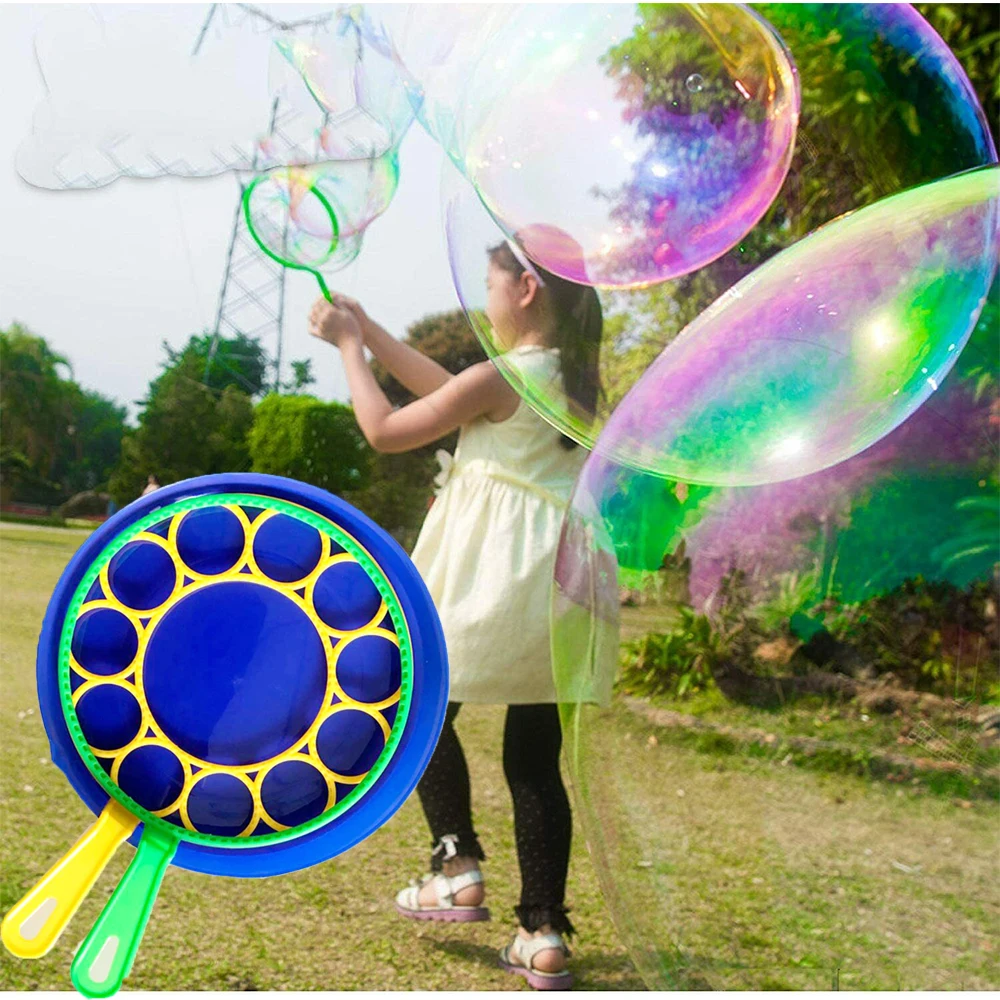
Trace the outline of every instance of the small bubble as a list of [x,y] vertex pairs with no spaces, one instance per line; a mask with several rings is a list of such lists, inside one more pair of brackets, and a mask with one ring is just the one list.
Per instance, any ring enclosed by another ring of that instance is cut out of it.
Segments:
[[704,79],[699,73],[693,73],[686,78],[685,85],[688,91],[692,93],[698,93],[702,91],[704,87]]

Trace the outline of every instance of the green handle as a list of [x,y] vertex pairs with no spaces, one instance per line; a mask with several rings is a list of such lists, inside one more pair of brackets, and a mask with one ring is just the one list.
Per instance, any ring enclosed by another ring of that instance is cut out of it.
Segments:
[[71,976],[74,986],[87,998],[106,998],[117,992],[131,968],[166,869],[176,851],[180,836],[152,829],[146,826],[135,856],[91,931],[83,942],[72,963]]
[[315,276],[320,287],[322,293],[327,300],[327,301],[332,303],[332,297],[324,278],[319,271],[310,269],[312,274]]

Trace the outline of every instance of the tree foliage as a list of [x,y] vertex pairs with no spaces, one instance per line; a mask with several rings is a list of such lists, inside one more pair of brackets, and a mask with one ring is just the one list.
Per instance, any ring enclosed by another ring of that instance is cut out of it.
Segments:
[[[199,349],[209,338],[192,337],[187,347],[179,353],[166,348],[167,357],[162,373],[151,382],[147,397],[142,403],[138,428],[123,440],[121,460],[111,480],[110,490],[117,503],[126,504],[139,495],[150,473],[164,484],[193,476],[249,469],[250,461],[247,439],[253,420],[253,408],[250,395],[237,387],[241,383],[234,374],[219,378],[217,385],[203,383],[205,354]],[[229,342],[223,339],[219,347],[231,357],[245,348],[247,341],[241,337]],[[266,357],[261,350],[260,374],[266,370]],[[248,368],[242,378],[257,368]],[[226,349],[235,344],[233,352]]]
[[325,403],[309,395],[267,395],[256,407],[249,443],[253,471],[285,476],[307,482],[339,495],[365,487],[372,455],[358,427],[351,408],[337,402]]
[[51,350],[45,340],[16,323],[8,330],[0,332],[0,439],[3,443],[5,498],[55,505],[76,492],[104,486],[118,460],[125,423],[125,409],[100,394],[80,387],[72,378],[69,362]]
[[183,370],[189,377],[201,382],[214,391],[221,392],[231,386],[252,397],[265,393],[269,357],[258,339],[239,333],[229,338],[207,333],[192,335],[185,346],[177,352],[164,341],[162,346],[167,358],[163,375],[151,382],[147,404],[155,398],[161,378],[175,369]]

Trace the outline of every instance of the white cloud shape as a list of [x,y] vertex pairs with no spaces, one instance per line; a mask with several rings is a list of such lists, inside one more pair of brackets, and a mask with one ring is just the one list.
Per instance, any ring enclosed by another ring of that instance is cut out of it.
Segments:
[[[29,184],[48,189],[93,188],[111,183],[121,177],[206,176],[285,165],[303,165],[331,159],[329,138],[331,122],[338,134],[337,157],[377,155],[401,139],[410,120],[405,95],[388,59],[359,41],[360,8],[283,5],[206,5],[76,6],[52,9],[36,36],[36,54],[49,94],[35,112],[32,131],[17,150],[16,169]],[[358,86],[338,95],[346,106],[324,109],[274,43],[301,40],[330,52],[333,59],[364,57],[353,77]],[[372,121],[385,123],[380,132]]]

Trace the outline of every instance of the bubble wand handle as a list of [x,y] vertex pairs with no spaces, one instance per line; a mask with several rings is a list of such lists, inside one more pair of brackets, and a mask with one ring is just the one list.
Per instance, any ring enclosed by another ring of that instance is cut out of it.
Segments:
[[332,295],[321,273],[318,271],[313,270],[312,272],[318,282],[321,292],[328,302],[333,303]]
[[138,822],[136,817],[115,801],[111,799],[96,821],[73,846],[6,915],[0,928],[0,935],[6,948],[17,957],[33,959],[42,957],[52,948],[118,848],[134,830]]
[[82,944],[71,966],[71,979],[80,993],[89,998],[106,998],[117,992],[131,968],[165,872],[178,847],[179,836],[146,826],[135,856],[91,931]]

